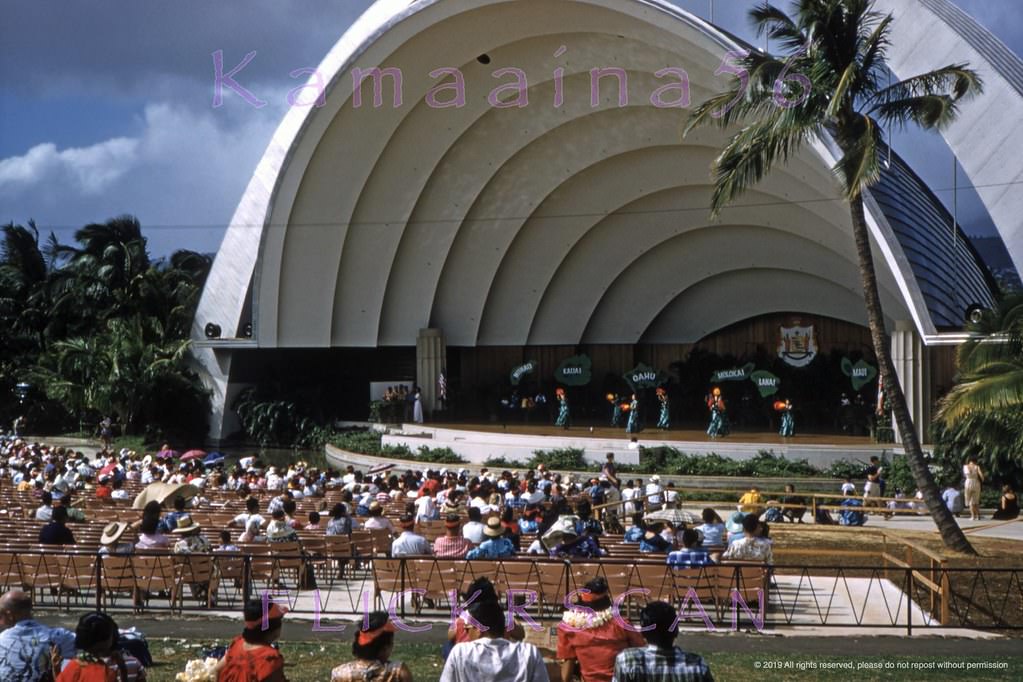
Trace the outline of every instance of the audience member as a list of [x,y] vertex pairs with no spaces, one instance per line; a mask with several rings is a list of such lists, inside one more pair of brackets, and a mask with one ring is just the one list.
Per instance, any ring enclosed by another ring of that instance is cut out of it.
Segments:
[[445,534],[434,541],[433,552],[437,558],[452,558],[463,559],[474,546],[470,541],[463,536],[461,528],[460,517],[456,514],[449,514],[445,521]]
[[244,629],[242,635],[233,640],[221,662],[218,680],[257,680],[261,682],[285,682],[283,655],[272,644],[280,638],[284,616],[287,610],[275,603],[268,603],[264,614],[264,604],[262,598],[247,602],[244,608]]
[[576,603],[577,608],[566,610],[557,628],[557,658],[561,660],[561,680],[571,680],[577,672],[585,682],[611,682],[614,669],[615,658],[619,652],[629,647],[643,646],[644,641],[635,630],[624,627],[621,618],[613,607],[612,598],[606,580],[598,577],[587,582],[583,590],[578,591]]
[[414,532],[417,517],[407,514],[400,518],[399,522],[402,532],[391,544],[391,557],[416,556],[428,556],[433,554],[430,543],[421,535]]
[[707,664],[699,655],[688,653],[674,645],[677,634],[676,620],[677,614],[672,606],[666,602],[658,601],[647,604],[640,613],[641,626],[647,646],[640,648],[630,648],[623,651],[616,657],[613,680],[619,682],[713,682],[713,677]]
[[749,514],[742,519],[743,536],[731,543],[722,555],[722,560],[752,561],[764,563],[773,563],[773,554],[771,542],[763,536],[763,531],[767,524],[761,523],[755,514]]
[[487,539],[476,548],[470,550],[466,556],[467,560],[485,559],[490,560],[514,556],[516,552],[515,548],[511,540],[504,536],[506,532],[498,517],[490,517],[484,529],[484,534]]
[[355,635],[352,647],[353,661],[335,667],[331,674],[330,682],[412,682],[412,674],[402,662],[389,660],[394,646],[394,636],[397,629],[385,611],[376,611],[368,615]]
[[[63,628],[51,628],[39,623],[33,619],[32,601],[29,595],[19,590],[10,590],[0,598],[0,680],[15,682],[37,682],[54,679],[54,658],[69,660],[75,656],[75,634]],[[55,650],[57,657],[50,654]]]
[[496,600],[477,603],[470,606],[469,611],[472,618],[469,627],[478,631],[479,637],[455,645],[448,656],[441,677],[442,682],[550,682],[541,652],[534,645],[522,642],[513,642],[504,638],[505,612]]
[[68,518],[67,509],[62,506],[54,508],[51,522],[43,526],[40,530],[38,538],[39,544],[60,545],[74,544],[76,543],[73,533],[66,525]]
[[1017,497],[1010,485],[1007,484],[1002,486],[1002,493],[999,503],[999,507],[992,516],[993,519],[1000,520],[1007,520],[1016,519],[1019,515],[1019,506]]

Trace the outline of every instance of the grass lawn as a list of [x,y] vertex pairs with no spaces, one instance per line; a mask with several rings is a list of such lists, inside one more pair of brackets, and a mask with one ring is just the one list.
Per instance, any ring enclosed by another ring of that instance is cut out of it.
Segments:
[[[1023,656],[1005,657],[899,656],[883,657],[859,656],[828,656],[797,654],[768,654],[717,652],[705,656],[717,681],[757,679],[758,681],[835,679],[876,680],[919,680],[936,681],[969,679],[973,682],[986,680],[999,681],[1023,678]],[[284,643],[281,648],[286,662],[286,674],[290,682],[326,682],[333,667],[351,659],[350,642]],[[170,682],[207,643],[173,639],[167,643],[155,638],[150,643],[157,665],[149,671],[149,682]],[[443,664],[437,645],[399,642],[392,658],[406,662],[417,682],[432,682],[439,679]],[[999,668],[966,667],[971,664],[1005,665]],[[842,647],[842,640],[835,639],[836,651]],[[951,664],[958,667],[942,669],[942,664]]]

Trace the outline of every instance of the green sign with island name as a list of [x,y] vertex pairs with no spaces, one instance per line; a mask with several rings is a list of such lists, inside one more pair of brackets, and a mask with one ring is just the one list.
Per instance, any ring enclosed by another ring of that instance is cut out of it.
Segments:
[[843,358],[841,362],[841,368],[843,373],[850,378],[852,385],[854,391],[858,391],[864,386],[870,383],[877,376],[877,369],[873,366],[861,359],[854,364],[849,358]]
[[726,381],[741,381],[749,379],[755,368],[755,363],[748,363],[742,367],[715,371],[711,378],[711,382],[716,383]]
[[590,383],[592,375],[591,369],[592,365],[591,359],[587,355],[583,354],[581,355],[571,356],[560,363],[554,373],[555,379],[558,383],[569,386],[583,386]]
[[515,386],[519,385],[520,381],[524,375],[535,372],[537,365],[536,360],[530,360],[512,370],[510,376],[511,384]]

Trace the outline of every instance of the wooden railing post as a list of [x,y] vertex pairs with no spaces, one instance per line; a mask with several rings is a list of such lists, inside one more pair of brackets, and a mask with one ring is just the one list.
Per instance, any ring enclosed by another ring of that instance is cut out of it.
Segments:
[[949,578],[944,561],[942,561],[940,566],[941,574],[940,586],[941,584],[940,597],[941,601],[940,606],[940,621],[942,625],[948,625],[950,621],[950,611],[949,604],[951,591]]

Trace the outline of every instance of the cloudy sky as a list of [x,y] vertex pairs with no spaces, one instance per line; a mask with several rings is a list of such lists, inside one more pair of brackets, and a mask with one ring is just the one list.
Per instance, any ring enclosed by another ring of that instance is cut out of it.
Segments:
[[[0,61],[0,222],[35,220],[41,228],[54,229],[65,240],[76,227],[125,213],[137,214],[157,256],[182,247],[213,253],[255,166],[287,107],[286,93],[302,82],[287,75],[296,68],[315,68],[344,31],[373,0],[236,0],[232,2],[105,0],[101,3],[38,0],[5,3],[0,30],[3,57]],[[933,187],[952,186],[952,158],[936,134],[895,139],[895,144]],[[1020,54],[1023,50],[1023,17],[1016,0],[954,0]],[[222,107],[212,108],[213,68],[211,53],[223,49],[226,71],[254,49],[257,54],[244,71],[245,85],[269,103],[257,110],[229,92]],[[741,37],[750,38],[744,15],[753,0],[716,0],[715,21]],[[964,191],[958,198],[968,232],[988,233],[976,202]],[[674,0],[678,4],[706,18],[709,0]]]

